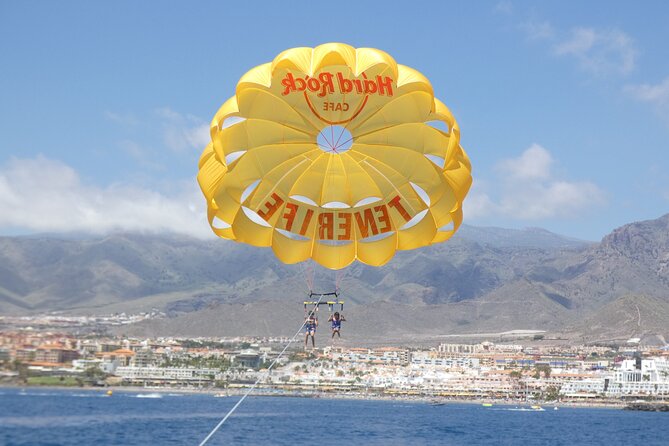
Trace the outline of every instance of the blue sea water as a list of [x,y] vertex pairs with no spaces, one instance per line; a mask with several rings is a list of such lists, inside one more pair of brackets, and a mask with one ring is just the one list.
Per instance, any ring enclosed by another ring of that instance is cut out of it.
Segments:
[[[484,407],[473,404],[450,404],[435,406],[422,402],[297,398],[279,397],[249,397],[226,422],[208,443],[212,445],[481,445],[669,445],[669,413],[632,412],[615,409],[561,408],[556,412],[549,406],[545,412],[519,411],[513,406]],[[149,394],[117,391],[110,398],[101,390],[61,390],[0,388],[0,445],[198,445],[240,397],[215,398],[211,395],[194,394]]]

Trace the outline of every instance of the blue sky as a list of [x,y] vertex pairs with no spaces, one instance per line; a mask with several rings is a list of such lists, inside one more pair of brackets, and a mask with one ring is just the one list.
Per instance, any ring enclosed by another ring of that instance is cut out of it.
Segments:
[[519,228],[535,226],[582,239],[597,240],[615,228],[633,221],[659,217],[669,211],[669,2],[494,1],[490,2],[134,2],[1,2],[0,6],[0,235],[44,232],[134,230],[176,231],[204,237],[209,235],[203,203],[195,181],[197,161],[208,137],[208,123],[219,106],[232,94],[239,76],[285,49],[334,41],[382,49],[401,63],[422,71],[432,82],[436,96],[449,105],[460,125],[463,145],[472,160],[475,183],[465,203],[465,224]]

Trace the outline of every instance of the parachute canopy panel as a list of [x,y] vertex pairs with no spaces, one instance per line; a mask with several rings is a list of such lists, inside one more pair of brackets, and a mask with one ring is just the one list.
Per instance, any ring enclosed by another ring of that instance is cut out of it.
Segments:
[[448,108],[434,97],[431,83],[417,71],[397,63],[387,54],[376,49],[356,48],[340,43],[331,43],[312,48],[297,48],[284,51],[271,62],[252,69],[240,79],[235,94],[217,112],[211,124],[211,140],[201,156],[198,182],[207,201],[209,222],[216,234],[224,238],[273,249],[278,258],[289,264],[311,259],[330,269],[342,269],[355,260],[377,266],[388,262],[398,249],[408,250],[447,240],[458,228],[462,219],[462,203],[472,182],[470,161],[459,143],[459,128]]

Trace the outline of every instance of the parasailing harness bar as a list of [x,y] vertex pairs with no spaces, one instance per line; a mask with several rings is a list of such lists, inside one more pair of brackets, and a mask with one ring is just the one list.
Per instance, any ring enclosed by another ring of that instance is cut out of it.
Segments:
[[325,297],[333,296],[337,299],[339,295],[339,291],[334,292],[324,293],[318,293],[310,292],[309,295],[310,298],[317,297],[318,301],[309,300],[303,302],[304,306],[305,314],[307,311],[308,306],[313,306],[311,312],[318,311],[320,305],[327,305],[331,314],[335,306],[339,305],[339,311],[343,311],[344,307],[344,301],[338,299],[325,301],[321,300]]
[[337,297],[339,296],[339,292],[337,291],[333,292],[325,293],[317,293],[311,292],[309,293],[309,297],[318,296],[318,297],[333,296]]

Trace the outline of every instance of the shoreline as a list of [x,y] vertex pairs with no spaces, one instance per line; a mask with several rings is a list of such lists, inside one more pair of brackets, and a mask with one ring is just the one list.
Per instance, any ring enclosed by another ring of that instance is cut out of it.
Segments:
[[[260,388],[251,392],[248,396],[263,397],[287,397],[298,398],[363,400],[386,401],[397,401],[440,405],[455,404],[467,404],[476,405],[491,404],[495,406],[511,406],[520,407],[541,406],[563,408],[591,408],[624,409],[628,403],[623,401],[596,401],[583,402],[561,401],[529,401],[483,398],[470,399],[423,395],[380,394],[376,393],[362,394],[309,391],[278,391],[274,389]],[[241,396],[246,392],[247,388],[229,389],[218,389],[214,388],[198,389],[162,387],[148,387],[114,386],[100,387],[88,386],[18,385],[3,383],[0,388],[28,390],[38,389],[101,392],[123,393],[205,395],[215,397],[232,398]]]

